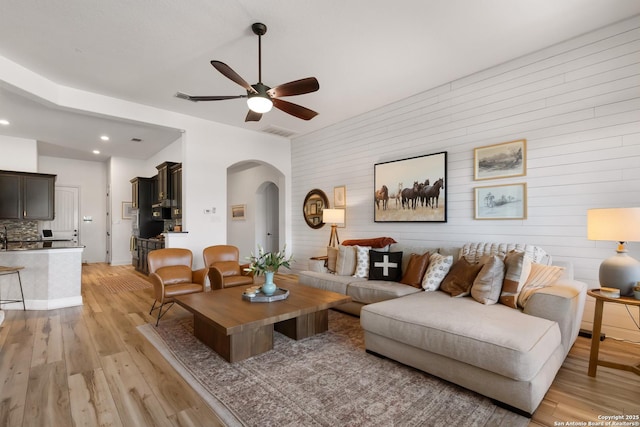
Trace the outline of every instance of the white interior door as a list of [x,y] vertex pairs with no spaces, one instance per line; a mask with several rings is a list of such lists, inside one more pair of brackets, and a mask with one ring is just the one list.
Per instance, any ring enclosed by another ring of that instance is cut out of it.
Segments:
[[74,187],[55,186],[55,219],[52,221],[43,221],[41,225],[43,229],[48,229],[52,230],[54,239],[58,239],[71,240],[78,244],[79,238],[79,187]]

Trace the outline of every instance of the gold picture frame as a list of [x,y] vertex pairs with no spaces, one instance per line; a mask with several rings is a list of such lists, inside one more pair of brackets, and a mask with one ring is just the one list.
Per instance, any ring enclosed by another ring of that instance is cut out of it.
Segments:
[[246,220],[246,204],[241,204],[237,205],[232,205],[231,208],[231,218],[233,221],[237,221]]
[[337,208],[345,208],[346,206],[346,187],[347,186],[343,185],[342,186],[338,186],[334,187],[334,207]]
[[122,219],[132,219],[132,202],[122,202]]
[[527,188],[526,183],[511,184],[477,187],[474,188],[474,194],[475,212],[474,219],[479,220],[499,220],[510,219],[522,220],[527,218]]
[[505,178],[522,176],[526,176],[526,139],[521,139],[497,144],[480,147],[474,149],[474,180],[483,180]]

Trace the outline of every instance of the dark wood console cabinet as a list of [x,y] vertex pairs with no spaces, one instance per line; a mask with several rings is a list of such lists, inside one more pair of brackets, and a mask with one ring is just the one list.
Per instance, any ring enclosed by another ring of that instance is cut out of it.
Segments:
[[0,219],[37,220],[53,220],[55,215],[55,183],[56,175],[6,171],[0,171]]
[[136,238],[136,244],[135,249],[133,254],[132,263],[135,269],[140,272],[149,275],[148,264],[148,255],[151,251],[164,248],[164,241],[159,239],[152,239]]

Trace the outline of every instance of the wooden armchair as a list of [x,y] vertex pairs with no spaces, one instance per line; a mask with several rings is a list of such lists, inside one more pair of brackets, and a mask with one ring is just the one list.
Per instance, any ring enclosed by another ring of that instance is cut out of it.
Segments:
[[211,289],[219,289],[243,285],[253,285],[253,273],[244,271],[250,264],[240,264],[239,259],[239,251],[237,247],[230,245],[216,245],[205,248],[203,252],[204,263],[209,269],[208,275],[211,287]]
[[[158,309],[156,327],[160,319],[171,307],[175,302],[172,297],[193,293],[203,292],[205,288],[205,282],[209,268],[205,268],[195,271],[192,270],[193,255],[189,249],[175,248],[165,248],[151,251],[148,255],[149,278],[152,282],[154,287],[155,299],[149,314]],[[163,311],[164,304],[170,304],[167,308]],[[156,303],[161,304],[156,308]]]

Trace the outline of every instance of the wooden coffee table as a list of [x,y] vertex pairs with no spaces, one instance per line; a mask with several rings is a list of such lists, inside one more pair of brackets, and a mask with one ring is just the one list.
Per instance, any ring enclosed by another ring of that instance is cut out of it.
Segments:
[[176,302],[194,315],[194,335],[228,361],[234,363],[273,349],[273,329],[293,339],[299,340],[328,330],[328,309],[350,301],[349,296],[302,285],[287,279],[277,277],[275,281],[278,287],[289,290],[289,297],[285,300],[270,302],[250,302],[241,297],[247,286],[241,286],[175,297]]

